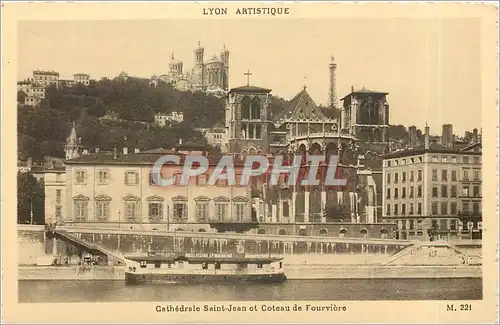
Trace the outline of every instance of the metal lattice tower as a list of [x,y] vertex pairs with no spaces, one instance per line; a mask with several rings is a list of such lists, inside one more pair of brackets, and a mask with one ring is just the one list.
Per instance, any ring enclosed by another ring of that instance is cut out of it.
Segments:
[[332,55],[331,59],[331,63],[329,64],[330,76],[329,98],[329,104],[330,108],[337,108],[337,102],[336,81],[336,77],[335,73],[337,65],[336,65],[334,57]]

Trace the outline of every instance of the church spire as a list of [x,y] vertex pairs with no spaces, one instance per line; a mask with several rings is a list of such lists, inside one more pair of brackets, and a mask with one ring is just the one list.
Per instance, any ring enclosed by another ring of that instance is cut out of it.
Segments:
[[72,128],[68,137],[66,141],[65,151],[66,155],[66,159],[71,159],[79,157],[81,152],[82,147],[76,133],[76,123],[74,120],[72,123]]

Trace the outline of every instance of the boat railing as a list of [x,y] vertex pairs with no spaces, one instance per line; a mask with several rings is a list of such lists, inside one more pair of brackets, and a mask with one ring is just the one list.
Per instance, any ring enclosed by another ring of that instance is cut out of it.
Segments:
[[246,275],[265,274],[269,274],[284,273],[284,270],[278,270],[273,267],[272,268],[260,269],[244,269],[240,270],[234,269],[184,269],[174,268],[170,269],[160,268],[137,268],[135,273],[140,273],[145,272],[151,274],[166,274],[173,273],[177,274],[181,272],[187,275],[223,275]]

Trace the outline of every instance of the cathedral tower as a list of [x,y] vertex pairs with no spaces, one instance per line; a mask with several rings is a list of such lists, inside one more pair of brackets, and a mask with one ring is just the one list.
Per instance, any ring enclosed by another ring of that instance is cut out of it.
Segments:
[[332,110],[337,108],[337,101],[336,80],[336,71],[337,65],[336,65],[334,57],[332,55],[331,59],[331,63],[329,64],[330,76],[329,97],[329,106]]
[[203,85],[203,81],[205,77],[204,74],[205,74],[204,67],[204,47],[201,46],[200,42],[198,42],[198,48],[196,48],[194,52],[195,56],[195,65],[193,69],[193,81],[197,86],[198,87],[202,87]]
[[226,48],[225,44],[222,53],[221,51],[220,58],[224,65],[223,76],[222,75],[223,81],[223,89],[227,91],[229,87],[228,85],[229,83],[229,71],[228,73],[229,67],[229,50],[227,49]]
[[78,137],[77,139],[76,129],[76,125],[74,121],[73,122],[73,123],[71,131],[69,137],[67,138],[65,148],[66,160],[77,158],[81,156],[83,149],[82,144],[81,146],[81,141]]

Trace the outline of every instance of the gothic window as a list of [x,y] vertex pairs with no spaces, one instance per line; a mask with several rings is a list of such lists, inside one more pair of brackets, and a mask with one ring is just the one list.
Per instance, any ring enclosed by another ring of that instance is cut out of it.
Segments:
[[282,214],[284,218],[289,217],[289,202],[287,201],[286,200],[283,204]]
[[258,97],[254,97],[251,101],[251,119],[260,119],[260,108],[261,110],[260,100]]
[[241,102],[241,118],[244,119],[250,119],[250,113],[251,115],[250,109],[251,111],[250,103],[251,101],[249,97],[248,96],[244,96]]

